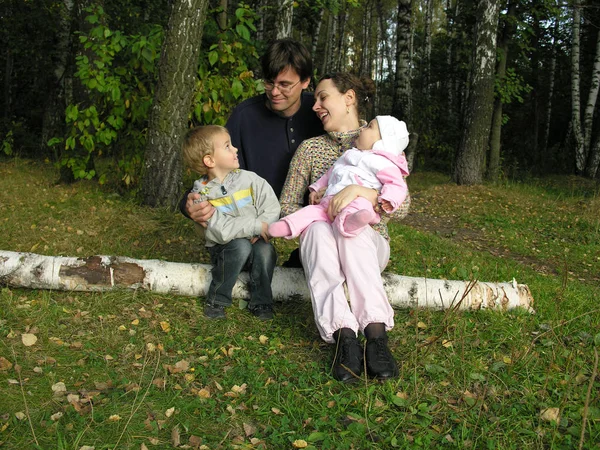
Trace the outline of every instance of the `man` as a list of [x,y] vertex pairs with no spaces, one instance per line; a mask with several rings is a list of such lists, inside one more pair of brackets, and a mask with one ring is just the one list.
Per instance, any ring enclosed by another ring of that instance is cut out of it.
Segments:
[[[302,91],[309,86],[313,68],[310,54],[303,44],[290,39],[280,39],[270,45],[261,59],[261,63],[266,93],[244,101],[234,109],[226,125],[231,137],[232,145],[239,149],[238,156],[241,168],[254,172],[269,182],[278,197],[283,187],[291,159],[302,140],[323,134],[322,124],[312,109],[314,101],[313,95]],[[207,202],[193,203],[200,195],[188,191],[180,203],[180,209],[187,216],[204,227],[214,212],[214,207]]]

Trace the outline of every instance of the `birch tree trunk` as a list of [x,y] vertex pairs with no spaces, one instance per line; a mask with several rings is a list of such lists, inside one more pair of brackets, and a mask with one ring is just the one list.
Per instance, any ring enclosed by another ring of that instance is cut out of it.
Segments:
[[542,145],[542,150],[544,154],[547,154],[551,120],[552,114],[552,108],[554,93],[555,79],[556,65],[558,42],[559,22],[558,18],[555,18],[553,37],[553,41],[550,64],[550,69],[548,85],[548,95],[546,105],[546,115],[545,126]]
[[[42,256],[37,254],[0,251],[0,282],[14,287],[74,291],[109,291],[121,289],[146,290],[164,294],[200,297],[206,295],[211,281],[211,266],[202,264],[188,264],[151,260],[138,260],[124,257],[104,256],[93,256],[85,258]],[[399,307],[421,307],[437,309],[457,308],[462,309],[490,309],[506,310],[520,307],[532,311],[534,301],[528,286],[516,282],[504,283],[470,282],[406,277],[384,272],[382,276],[390,304]],[[310,294],[302,269],[296,269],[276,267],[272,283],[274,299],[280,301],[293,299],[310,300]],[[244,271],[240,276],[233,290],[233,298],[249,299],[249,277]]]
[[[585,173],[587,177],[594,178],[597,172],[599,155],[597,145],[592,146],[592,142],[594,115],[600,84],[600,30],[597,34],[596,50],[592,73],[592,77],[589,95],[584,117],[584,145],[588,153],[588,157],[586,162]],[[600,133],[596,134],[600,137]]]
[[580,0],[573,0],[573,18],[572,35],[571,58],[571,83],[572,115],[571,119],[572,127],[572,131],[575,141],[575,145],[576,169],[578,173],[582,174],[585,168],[586,158],[584,140],[581,122],[580,77],[580,24],[581,20],[580,13],[581,4]]
[[315,32],[312,38],[311,53],[312,57],[314,58],[316,54],[319,39],[320,31],[322,25],[324,14],[325,9],[323,8],[322,8],[319,13],[319,19],[318,19]]
[[469,185],[481,183],[483,179],[484,158],[486,154],[489,141],[494,90],[494,78],[496,58],[496,35],[498,26],[499,8],[499,0],[481,0],[478,5],[476,17],[474,57],[471,66],[471,78],[468,102],[465,112],[465,119],[463,132],[457,155],[454,178],[459,185]]
[[[490,139],[487,178],[492,181],[498,180],[500,169],[501,136],[503,109],[503,104],[500,95],[496,95],[492,117]],[[514,31],[514,19],[516,11],[516,5],[514,1],[509,0],[508,9],[498,48],[498,60],[495,78],[502,83],[506,75],[506,71],[508,56],[508,48],[510,40]]]
[[411,35],[412,0],[398,0],[396,32],[396,49],[395,60],[396,72],[394,86],[392,114],[405,122],[410,126],[412,117],[410,73],[411,55],[410,47]]
[[276,23],[277,29],[276,38],[278,39],[291,37],[292,31],[293,14],[294,4],[294,0],[283,0],[280,4],[278,9]]
[[150,115],[142,187],[143,202],[147,205],[155,207],[159,206],[176,207],[181,190],[182,164],[180,152],[183,137],[188,127],[188,117],[191,107],[205,16],[208,0],[174,0],[159,64],[159,79]]

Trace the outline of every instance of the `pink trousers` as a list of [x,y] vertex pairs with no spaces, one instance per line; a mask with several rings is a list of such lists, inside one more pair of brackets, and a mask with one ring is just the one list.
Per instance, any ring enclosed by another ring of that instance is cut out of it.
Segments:
[[[320,204],[306,206],[295,212],[280,219],[286,222],[292,233],[290,237],[286,236],[287,239],[292,239],[297,237],[309,226],[315,222],[321,221],[331,223],[327,213],[329,204],[333,196],[322,197]],[[350,237],[358,236],[368,225],[361,229],[350,231],[346,230],[345,225],[345,221],[348,216],[362,209],[372,210],[373,206],[371,202],[362,197],[358,197],[347,205],[335,218],[332,225],[339,230],[343,236]],[[381,218],[377,215],[377,220],[372,223],[378,223]]]
[[[340,328],[350,328],[356,332],[361,331],[370,323],[384,323],[387,331],[394,327],[393,312],[384,290],[381,273],[387,264],[390,252],[389,243],[378,233],[369,226],[355,237],[344,237],[337,228],[326,222],[315,222],[306,229],[300,238],[300,255],[311,294],[313,309],[316,325],[323,340],[329,343],[334,343],[333,333]],[[348,284],[349,304],[344,291],[343,282]]]

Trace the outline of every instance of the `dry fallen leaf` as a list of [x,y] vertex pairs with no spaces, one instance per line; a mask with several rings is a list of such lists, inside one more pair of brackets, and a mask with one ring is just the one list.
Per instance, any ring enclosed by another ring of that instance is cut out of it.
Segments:
[[116,422],[122,419],[121,418],[119,415],[115,414],[114,414],[110,416],[109,416],[108,420],[112,422]]
[[426,329],[427,327],[427,326],[424,322],[420,321],[417,323],[417,327],[420,329]]
[[540,414],[540,418],[545,421],[553,421],[558,423],[560,418],[560,409],[555,407],[551,408],[549,408],[542,410]]
[[444,339],[443,341],[442,339],[442,346],[446,348],[448,348],[452,347],[453,344],[451,340]]
[[265,344],[267,343],[269,338],[267,336],[263,335],[262,334],[259,338],[259,342],[264,345]]
[[3,357],[0,357],[0,371],[5,371],[10,369],[13,365],[10,361]]
[[58,382],[54,384],[53,384],[51,388],[55,395],[58,394],[64,393],[67,390],[65,384],[62,382]]
[[26,346],[32,346],[37,342],[38,338],[33,334],[29,333],[25,333],[21,335],[21,337],[22,343]]
[[202,398],[207,399],[211,397],[211,395],[210,391],[206,388],[203,388],[198,391],[198,397]]
[[271,407],[271,411],[275,414],[279,415],[281,414],[281,410],[277,408],[273,407],[272,409]]
[[168,419],[169,418],[173,415],[175,411],[175,407],[173,407],[168,409],[165,411],[165,415]]
[[166,333],[170,332],[170,326],[169,322],[165,321],[161,321],[160,324],[162,330]]
[[85,445],[81,447],[80,446],[79,450],[95,450],[95,447],[93,446],[89,446]]
[[191,436],[190,436],[188,441],[189,445],[193,447],[194,448],[198,448],[202,443],[202,438],[198,436],[194,435],[193,435]]
[[246,423],[243,423],[243,426],[246,437],[249,437],[256,433],[257,428],[254,425]]
[[231,391],[240,394],[245,394],[246,392],[247,384],[245,383],[244,382],[241,386],[235,385],[231,388]]
[[139,321],[140,323],[139,319],[135,319],[131,322],[131,326],[132,325],[136,326],[139,325]]
[[308,443],[304,440],[295,440],[292,444],[294,448],[306,448],[308,445]]
[[62,412],[58,412],[50,416],[52,421],[58,421],[63,415],[63,413]]
[[171,436],[171,440],[172,444],[174,447],[178,447],[181,443],[179,430],[179,426],[177,425],[172,429]]
[[20,421],[25,419],[27,416],[22,412],[20,411],[15,413],[15,417]]

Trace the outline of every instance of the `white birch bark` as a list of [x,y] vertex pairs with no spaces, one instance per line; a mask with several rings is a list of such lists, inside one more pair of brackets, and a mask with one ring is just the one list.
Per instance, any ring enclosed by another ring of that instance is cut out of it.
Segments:
[[280,5],[277,14],[277,18],[276,22],[277,30],[276,38],[278,39],[291,37],[292,31],[294,0],[283,0]]
[[558,43],[559,22],[558,18],[555,18],[551,57],[550,66],[548,88],[548,96],[546,106],[546,117],[542,149],[545,155],[548,149],[548,144],[552,114],[552,110],[554,91],[555,82],[556,62]]
[[584,115],[584,124],[583,128],[584,136],[584,147],[587,154],[589,151],[591,146],[592,138],[593,119],[600,85],[600,32],[598,32],[597,37],[596,50],[592,73],[591,85],[587,103]]
[[586,158],[584,140],[581,122],[580,112],[581,108],[580,89],[580,24],[581,18],[580,14],[581,0],[574,0],[573,5],[573,18],[572,35],[571,58],[571,86],[572,108],[572,129],[576,145],[575,151],[576,163],[576,168],[578,173],[583,173],[585,168]]
[[[152,260],[138,260],[126,257],[104,256],[93,256],[85,258],[45,256],[31,253],[0,251],[0,282],[15,287],[72,291],[109,291],[123,289],[135,290],[140,289],[165,294],[188,296],[205,296],[211,281],[211,265],[189,264]],[[527,285],[519,284],[515,281],[508,283],[477,282],[469,289],[469,282],[409,277],[383,272],[383,277],[385,289],[391,304],[397,307],[419,307],[437,309],[494,309],[503,311],[515,308],[524,308],[532,312],[533,298]],[[302,270],[276,267],[272,283],[274,300],[283,301],[293,299],[310,300],[310,294]],[[242,272],[233,290],[233,298],[249,299],[248,274]]]

